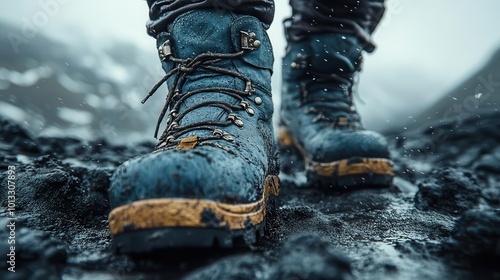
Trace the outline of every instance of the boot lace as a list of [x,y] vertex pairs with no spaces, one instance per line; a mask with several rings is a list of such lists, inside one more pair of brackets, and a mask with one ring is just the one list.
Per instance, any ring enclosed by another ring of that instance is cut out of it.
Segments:
[[[326,122],[327,126],[361,129],[360,118],[354,105],[352,95],[353,82],[349,79],[333,73],[327,74],[315,72],[308,70],[306,79],[302,80],[300,84],[301,90],[300,102],[297,106],[307,106],[305,114],[316,114],[311,122]],[[330,87],[334,91],[338,91],[337,87],[334,88],[332,85],[338,85],[342,91],[342,95],[323,95],[320,97],[315,94],[311,94],[311,87],[319,88],[319,85],[323,85],[323,90],[328,91]],[[345,113],[340,116],[339,112]]]
[[[248,47],[234,53],[216,53],[208,52],[202,53],[192,58],[183,59],[172,56],[170,50],[164,51],[160,50],[160,56],[163,60],[167,59],[174,63],[174,67],[155,85],[141,102],[143,104],[169,79],[174,76],[173,81],[169,89],[164,106],[158,118],[155,130],[154,137],[157,138],[161,124],[168,111],[168,116],[165,129],[159,138],[155,150],[162,150],[171,148],[180,143],[179,137],[189,132],[197,130],[205,130],[213,132],[203,137],[197,137],[197,142],[201,143],[208,140],[222,139],[230,142],[234,141],[233,136],[221,129],[228,126],[233,125],[240,127],[244,125],[242,119],[234,112],[239,111],[246,111],[251,117],[255,114],[254,110],[245,99],[251,96],[255,93],[251,80],[246,76],[236,71],[222,68],[215,65],[223,60],[240,58],[248,51],[255,49]],[[182,89],[188,77],[199,70],[203,70],[231,76],[241,79],[246,85],[244,90],[239,90],[234,88],[216,87],[209,87],[183,92]],[[199,108],[208,106],[222,109],[223,111],[218,119],[222,118],[224,111],[227,115],[226,121],[214,120],[202,120],[184,125],[181,125],[181,120],[189,113]],[[216,100],[209,100],[201,102],[184,109],[180,113],[180,106],[187,99],[195,95],[202,94],[208,92],[215,92],[231,96],[237,101],[233,104]],[[259,97],[255,97],[255,104],[260,105],[262,101]]]

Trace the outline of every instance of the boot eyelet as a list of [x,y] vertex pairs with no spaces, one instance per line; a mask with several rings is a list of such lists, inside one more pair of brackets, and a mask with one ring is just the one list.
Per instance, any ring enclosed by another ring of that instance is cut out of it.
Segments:
[[254,32],[250,32],[240,31],[241,37],[241,49],[249,51],[251,51],[261,46],[261,42],[260,41],[256,39],[256,35]]
[[242,109],[247,109],[249,106],[248,102],[245,101],[241,101],[239,105]]
[[255,110],[254,112],[253,108],[250,107],[246,109],[246,112],[251,116],[253,116],[255,114]]
[[259,97],[255,97],[254,101],[256,105],[261,105],[262,103],[262,99]]
[[244,89],[245,94],[249,95],[250,97],[254,92],[255,94],[255,91],[252,86],[252,83],[249,81],[246,82],[245,91]]
[[167,130],[169,131],[174,130],[179,127],[179,124],[177,122],[173,122],[168,128]]
[[230,121],[239,127],[242,127],[244,124],[242,120],[237,116],[234,114],[232,113],[228,115],[227,120]]
[[230,134],[226,133],[222,136],[223,139],[227,141],[232,142],[235,140]]
[[223,135],[223,131],[219,129],[215,129],[212,133],[212,136],[217,137],[222,137]]
[[165,142],[160,142],[162,143],[158,143],[160,144],[156,146],[156,149],[160,149],[166,146],[168,144]]
[[167,145],[169,143],[174,141],[175,139],[175,137],[173,136],[169,136],[165,139],[165,143],[164,141],[165,145]]
[[166,40],[158,49],[159,55],[161,60],[163,61],[167,59],[172,53],[170,44],[170,40]]
[[243,127],[244,124],[242,120],[240,119],[236,119],[234,123],[239,127]]

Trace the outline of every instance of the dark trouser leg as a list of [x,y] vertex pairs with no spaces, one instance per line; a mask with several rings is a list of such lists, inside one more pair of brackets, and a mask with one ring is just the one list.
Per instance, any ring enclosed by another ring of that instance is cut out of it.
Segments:
[[291,0],[290,4],[293,10],[293,15],[287,30],[287,35],[289,40],[296,41],[301,40],[309,34],[316,32],[349,33],[357,36],[364,50],[371,52],[374,47],[370,37],[381,19],[384,12],[384,0]]
[[167,25],[173,21],[179,15],[192,10],[209,9],[213,9],[220,12],[232,12],[236,14],[247,15],[254,16],[262,22],[267,29],[273,20],[275,11],[274,0],[190,0],[146,0],[150,8],[150,20],[147,25],[149,34],[155,36],[160,32],[166,29]]

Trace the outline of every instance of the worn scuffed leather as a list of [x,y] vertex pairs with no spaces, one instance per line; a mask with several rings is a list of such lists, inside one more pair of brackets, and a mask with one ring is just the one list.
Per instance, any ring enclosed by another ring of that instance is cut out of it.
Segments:
[[[266,175],[274,175],[278,174],[277,152],[273,136],[272,120],[273,110],[270,81],[273,62],[272,49],[263,24],[255,17],[237,15],[233,13],[219,13],[215,11],[204,10],[188,12],[176,18],[167,30],[158,35],[158,46],[169,39],[172,44],[172,53],[177,58],[189,58],[205,52],[233,53],[240,50],[240,31],[254,32],[261,43],[260,47],[245,54],[242,58],[225,60],[216,65],[220,68],[235,70],[249,77],[253,82],[254,94],[246,100],[256,112],[253,116],[244,111],[235,112],[243,122],[243,127],[231,125],[222,129],[235,138],[233,142],[220,139],[209,141],[223,147],[221,148],[202,143],[190,150],[177,150],[174,146],[171,150],[160,151],[130,160],[120,166],[112,178],[110,193],[111,207],[116,207],[143,199],[158,198],[196,198],[231,203],[242,203],[255,202],[261,198],[263,185]],[[190,75],[184,87],[183,92],[199,88],[214,87],[223,87],[244,89],[245,83],[237,78],[208,71],[200,70]],[[202,107],[187,114],[182,120],[182,126],[201,120],[225,120],[228,114],[216,107]],[[233,97],[216,92],[206,92],[189,97],[181,106],[180,112],[193,105],[208,100],[214,100],[237,104]],[[204,130],[194,130],[180,137],[203,136],[212,132]],[[163,67],[167,72],[175,66],[170,62],[163,62]],[[262,104],[256,105],[255,98],[261,98]],[[172,77],[167,82],[170,88],[173,81]],[[152,98],[163,99],[156,95]]]

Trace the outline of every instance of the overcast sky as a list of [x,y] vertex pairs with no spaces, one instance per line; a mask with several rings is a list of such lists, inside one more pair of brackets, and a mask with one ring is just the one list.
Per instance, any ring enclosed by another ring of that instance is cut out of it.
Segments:
[[[500,0],[477,0],[473,1],[457,0],[388,0],[386,4],[387,10],[383,21],[374,35],[378,48],[375,53],[366,57],[363,73],[360,78],[359,92],[364,104],[359,104],[366,127],[378,129],[393,125],[401,125],[403,121],[434,102],[483,65],[500,44],[500,18],[497,14],[500,10]],[[152,56],[156,56],[154,40],[146,35],[144,26],[148,13],[145,1],[137,0],[18,0],[0,2],[0,20],[8,22],[15,26],[14,32],[21,33],[24,24],[44,19],[40,17],[44,10],[43,5],[49,3],[58,3],[54,13],[49,13],[48,19],[37,32],[67,41],[88,38],[98,44],[104,43],[106,38],[116,38],[133,43]],[[276,0],[277,11],[275,20],[270,30],[270,35],[274,45],[276,59],[275,72],[273,83],[275,94],[279,94],[280,78],[280,66],[285,44],[281,21],[290,14],[287,0]],[[36,44],[36,35],[30,42]]]

